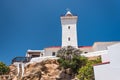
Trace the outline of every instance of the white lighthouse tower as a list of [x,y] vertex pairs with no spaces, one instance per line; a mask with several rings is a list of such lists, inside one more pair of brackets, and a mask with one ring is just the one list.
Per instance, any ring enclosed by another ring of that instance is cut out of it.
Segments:
[[77,48],[78,47],[77,38],[77,30],[76,26],[78,17],[73,15],[72,14],[70,11],[66,11],[68,12],[63,16],[61,16],[61,20],[62,30],[62,47],[67,46],[72,46]]

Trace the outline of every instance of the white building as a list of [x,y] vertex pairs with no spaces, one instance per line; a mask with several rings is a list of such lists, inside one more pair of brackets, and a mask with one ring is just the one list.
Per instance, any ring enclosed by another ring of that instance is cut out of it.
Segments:
[[109,60],[106,59],[106,63],[104,60],[104,63],[99,65],[94,66],[94,68],[95,80],[120,80],[119,76],[120,70],[120,53],[119,55],[120,51],[120,43],[116,44],[115,44],[108,47],[108,54],[107,55],[109,56]]
[[83,55],[87,57],[91,57],[98,56],[102,55],[103,58],[103,54],[105,58],[106,51],[108,46],[118,43],[119,42],[95,42],[93,46],[78,46],[77,35],[77,22],[78,16],[74,16],[70,11],[67,11],[65,15],[60,17],[61,22],[62,34],[62,42],[61,46],[57,46],[47,47],[42,50],[27,50],[26,55],[26,57],[30,57],[30,58],[34,59],[33,62],[34,60],[35,62],[35,57],[37,60],[44,57],[44,58],[47,57],[52,56],[50,57],[55,57],[57,55],[57,51],[62,47],[67,46],[72,46],[81,50],[83,52],[82,56]]
[[[103,65],[99,66],[95,66],[94,68],[95,72],[95,76],[96,80],[113,80],[114,77],[114,80],[119,80],[118,75],[120,73],[120,69],[118,64],[119,64],[119,54],[120,44],[118,45],[110,46],[111,45],[118,43],[120,42],[95,42],[93,46],[78,46],[77,35],[77,22],[78,16],[74,16],[69,10],[65,15],[60,17],[61,21],[62,31],[62,45],[60,46],[54,46],[45,48],[42,50],[27,50],[26,55],[26,57],[17,57],[12,60],[13,64],[17,66],[18,72],[18,76],[20,73],[20,67],[22,67],[22,76],[24,73],[24,67],[27,62],[27,64],[35,62],[39,62],[46,59],[59,59],[55,56],[57,55],[57,51],[62,47],[67,46],[72,46],[81,50],[84,53],[81,55],[88,57],[101,56],[102,60],[103,64],[104,63],[109,61],[109,58],[107,54],[110,54],[111,55],[110,60],[111,58],[110,64]],[[115,71],[118,74],[114,75]],[[104,74],[109,74],[105,77]],[[112,74],[113,76],[113,78],[111,78]],[[109,76],[110,76],[109,79],[108,76]],[[108,47],[109,45],[110,47]],[[117,67],[118,65],[119,67]],[[117,59],[114,59],[115,58]],[[115,70],[112,70],[113,69]]]
[[[77,23],[77,19],[78,17],[73,15],[70,11],[66,11],[68,12],[63,16],[60,17],[61,21],[62,31],[62,47],[66,46],[72,46],[76,48],[78,48],[77,35],[77,28],[76,27]],[[51,47],[45,48],[42,50],[28,50],[26,54],[26,57],[35,57],[50,56],[56,56],[57,55],[57,51],[61,48],[61,46],[53,46]]]
[[[26,54],[26,57],[33,57],[31,58],[40,57],[51,56],[55,56],[57,55],[57,51],[62,47],[67,46],[72,46],[79,49],[84,53],[86,53],[82,55],[89,57],[94,56],[100,56],[107,52],[102,51],[105,50],[107,50],[107,47],[114,44],[119,43],[117,42],[95,42],[93,46],[78,46],[77,35],[77,22],[78,16],[74,16],[70,11],[67,11],[67,13],[65,15],[60,17],[61,21],[62,33],[62,45],[60,46],[54,46],[45,48],[42,50],[28,50]],[[99,52],[96,52],[97,51]]]
[[34,57],[43,57],[44,55],[44,50],[27,50],[26,56],[29,57],[33,58]]
[[60,19],[61,17],[62,31],[62,47],[67,46],[72,46],[77,48],[78,47],[77,36],[77,27],[76,26],[77,22],[77,18],[79,17],[72,15],[73,14],[69,11],[64,15],[66,16],[61,16]]

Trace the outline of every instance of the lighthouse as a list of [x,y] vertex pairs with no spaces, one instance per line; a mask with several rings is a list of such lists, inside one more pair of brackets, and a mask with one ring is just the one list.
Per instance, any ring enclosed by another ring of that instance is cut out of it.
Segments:
[[76,24],[77,26],[77,21],[78,17],[73,15],[70,11],[66,11],[68,12],[63,16],[60,17],[61,21],[62,31],[62,47],[67,46],[72,46],[77,48],[78,47],[77,36],[77,29]]

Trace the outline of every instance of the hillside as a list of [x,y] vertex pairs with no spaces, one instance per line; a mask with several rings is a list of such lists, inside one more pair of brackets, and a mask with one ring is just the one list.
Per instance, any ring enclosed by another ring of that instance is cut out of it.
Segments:
[[28,64],[25,68],[25,72],[23,77],[21,79],[19,76],[19,78],[16,76],[17,70],[15,66],[13,65],[10,66],[10,71],[11,69],[10,75],[12,75],[12,80],[17,80],[15,79],[24,80],[78,80],[74,78],[75,76],[71,71],[70,69],[64,69],[60,68],[58,61],[54,59],[50,59],[48,60],[47,60],[37,63]]

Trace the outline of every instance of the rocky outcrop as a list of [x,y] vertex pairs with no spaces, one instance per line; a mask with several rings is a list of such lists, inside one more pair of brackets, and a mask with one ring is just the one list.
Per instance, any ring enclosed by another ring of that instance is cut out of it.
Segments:
[[[71,69],[62,69],[59,65],[59,64],[56,59],[48,59],[50,60],[41,61],[43,62],[29,64],[25,67],[25,71],[24,76],[20,79],[23,80],[76,80],[74,77],[76,76],[73,74]],[[12,75],[13,79],[17,78],[15,74],[17,73],[16,68],[12,66],[11,71],[13,72],[9,73]]]
[[59,62],[58,64],[57,60],[46,60],[39,63],[36,63],[30,64],[25,67],[25,73],[22,79],[23,80],[56,80],[56,79],[58,76],[60,72],[59,67]]
[[17,67],[15,65],[11,65],[9,67],[10,69],[10,73],[9,73],[11,80],[15,80],[17,76],[18,71],[17,73]]

